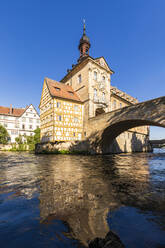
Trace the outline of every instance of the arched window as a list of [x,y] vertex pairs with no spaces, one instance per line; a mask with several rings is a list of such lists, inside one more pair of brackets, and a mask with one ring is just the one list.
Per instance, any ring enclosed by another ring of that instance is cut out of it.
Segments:
[[97,80],[97,73],[98,72],[94,71],[94,80],[98,81]]
[[102,76],[102,81],[105,82],[105,76]]
[[113,109],[116,109],[116,100],[114,100],[113,103]]
[[102,101],[105,102],[105,93],[103,91],[102,96]]

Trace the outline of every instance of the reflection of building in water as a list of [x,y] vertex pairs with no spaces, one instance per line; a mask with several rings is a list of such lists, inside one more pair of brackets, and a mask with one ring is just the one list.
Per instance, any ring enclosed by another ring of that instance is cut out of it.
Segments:
[[[67,222],[70,227],[70,236],[81,241],[85,244],[96,237],[104,237],[109,230],[106,219],[109,212],[123,205],[126,205],[142,207],[148,203],[146,195],[148,194],[149,178],[148,159],[146,154],[123,155],[105,156],[65,156],[58,155],[40,156],[36,156],[29,154],[15,154],[10,156],[6,154],[3,159],[3,163],[1,166],[0,180],[1,186],[1,192],[14,192],[15,195],[10,194],[10,197],[24,196],[29,199],[37,196],[33,195],[40,190],[39,203],[41,223],[48,223],[52,220],[59,220]],[[150,209],[152,209],[152,205],[149,205]],[[150,198],[152,197],[150,193]]]
[[106,220],[107,213],[108,213],[110,204],[115,204],[113,197],[110,193],[109,195],[103,193],[110,191],[102,178],[94,177],[89,174],[89,168],[85,168],[85,166],[80,166],[81,161],[75,160],[74,157],[67,156],[61,164],[61,156],[56,158],[56,161],[52,161],[49,170],[51,171],[50,175],[43,181],[41,181],[40,190],[41,188],[40,197],[40,214],[42,221],[50,218],[59,219],[67,222],[71,228],[73,237],[80,240],[84,243],[98,236],[104,237],[109,229]]
[[[40,184],[40,214],[42,222],[46,222],[50,220],[57,219],[67,222],[71,229],[71,235],[76,239],[80,240],[85,244],[96,237],[104,237],[109,230],[106,219],[109,211],[121,206],[120,197],[121,194],[122,205],[126,200],[130,192],[138,195],[138,189],[140,193],[145,190],[148,184],[148,167],[143,165],[139,165],[135,163],[134,159],[119,157],[115,156],[110,159],[108,159],[101,157],[94,158],[86,157],[77,157],[69,156],[65,157],[57,156],[55,157],[51,156],[49,166],[48,168],[49,172],[47,177],[44,177]],[[124,161],[129,164],[124,169]],[[133,170],[128,166],[133,164]],[[120,164],[116,164],[118,160]]]
[[38,172],[38,168],[35,163],[37,158],[33,155],[25,154],[26,153],[21,154],[17,153],[18,154],[6,153],[5,151],[4,155],[3,164],[3,170],[1,165],[0,182],[5,182],[1,187],[1,193],[6,190],[6,184],[8,188],[8,192],[12,192],[16,196],[24,196],[29,199],[33,198],[35,193],[38,192],[38,186],[37,182],[39,177]]

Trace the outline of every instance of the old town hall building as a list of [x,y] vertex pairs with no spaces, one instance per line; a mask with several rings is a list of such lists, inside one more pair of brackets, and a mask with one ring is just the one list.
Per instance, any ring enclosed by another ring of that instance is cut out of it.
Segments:
[[[58,141],[68,141],[81,140],[88,136],[89,131],[88,128],[88,121],[89,119],[98,115],[131,105],[137,103],[137,99],[116,88],[111,86],[111,77],[114,72],[107,63],[104,57],[93,58],[89,55],[90,45],[91,47],[90,41],[86,34],[85,25],[84,23],[82,39],[81,37],[78,48],[80,53],[77,63],[78,64],[72,65],[72,69],[66,71],[67,73],[60,82],[47,78],[45,78],[39,107],[40,109],[41,133],[41,141],[44,142],[49,141],[53,142]],[[148,127],[139,127],[128,131],[124,134],[125,139],[127,139],[135,132],[139,139],[144,139],[148,134]],[[126,134],[130,132],[130,136]]]

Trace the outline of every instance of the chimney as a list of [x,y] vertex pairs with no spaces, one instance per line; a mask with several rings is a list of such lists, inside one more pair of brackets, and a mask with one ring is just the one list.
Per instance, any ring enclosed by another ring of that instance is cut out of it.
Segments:
[[12,115],[12,104],[10,104],[10,109],[9,114]]

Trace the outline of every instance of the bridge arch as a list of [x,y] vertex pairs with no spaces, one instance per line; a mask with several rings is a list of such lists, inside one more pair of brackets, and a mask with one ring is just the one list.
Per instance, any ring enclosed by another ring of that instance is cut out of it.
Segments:
[[102,133],[102,138],[104,139],[108,139],[112,140],[122,133],[129,130],[129,129],[142,126],[153,126],[164,127],[165,129],[165,126],[160,124],[160,123],[152,121],[140,119],[135,119],[131,120],[127,119],[129,120],[120,121],[116,122],[117,123],[112,124],[104,129]]
[[156,99],[140,103],[114,111],[97,116],[89,120],[90,128],[92,131],[89,136],[89,138],[92,142],[93,148],[96,147],[96,150],[100,150],[101,153],[105,153],[107,146],[118,136],[122,133],[132,128],[143,126],[152,126],[165,127],[165,97],[161,97]]
[[[108,151],[108,149],[112,143],[116,144],[117,146],[117,142],[115,139],[121,134],[126,131],[129,131],[130,129],[142,126],[153,126],[164,127],[165,129],[165,126],[153,121],[144,120],[140,119],[128,120],[120,121],[105,128],[102,133],[101,138],[101,149],[103,153],[107,153]],[[139,142],[135,134],[135,133],[132,132],[132,142],[135,141],[140,144],[140,140]],[[147,134],[146,135],[147,137]],[[149,140],[149,137],[148,138]]]

